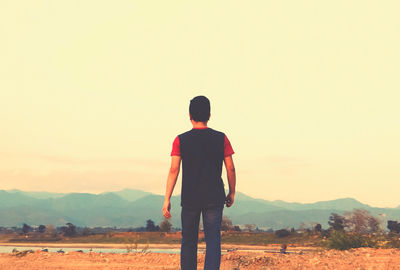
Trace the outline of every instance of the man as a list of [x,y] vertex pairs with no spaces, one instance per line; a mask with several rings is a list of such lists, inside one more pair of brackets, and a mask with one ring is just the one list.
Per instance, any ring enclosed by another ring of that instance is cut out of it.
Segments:
[[[180,169],[180,164],[182,160],[182,180],[181,203],[182,209],[181,213],[182,231],[181,256],[181,269],[186,270],[197,270],[197,253],[198,235],[200,215],[202,214],[206,245],[206,253],[204,269],[210,270],[219,269],[221,257],[220,229],[224,204],[229,207],[234,203],[236,179],[235,169],[232,157],[234,152],[228,139],[224,133],[212,129],[207,126],[210,115],[210,102],[205,96],[197,96],[190,101],[189,114],[193,129],[177,136],[174,141],[171,156],[171,166],[169,172],[163,209],[163,215],[167,218],[171,217],[170,211],[171,207],[170,200]],[[226,197],[223,181],[221,177],[223,163],[225,163],[229,187],[229,193]]]

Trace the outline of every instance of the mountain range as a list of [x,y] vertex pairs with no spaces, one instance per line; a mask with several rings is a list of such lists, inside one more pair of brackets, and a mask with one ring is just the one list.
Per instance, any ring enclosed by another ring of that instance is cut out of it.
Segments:
[[[140,190],[125,189],[117,192],[105,192],[100,194],[82,193],[67,193],[31,192],[16,190],[0,190],[0,227],[21,226],[24,222],[30,225],[49,224],[61,226],[68,222],[72,223],[78,226],[97,227],[138,227],[145,226],[146,220],[151,219],[157,224],[162,221],[162,214],[161,210],[164,198],[163,196]],[[303,224],[309,225],[314,222],[320,223],[323,228],[327,228],[329,217],[333,212],[339,214],[356,209],[365,209],[375,216],[379,216],[382,221],[400,219],[400,207],[394,208],[379,208],[370,206],[351,198],[345,198],[306,204],[281,201],[271,201],[260,199],[256,199],[242,193],[237,193],[234,205],[230,208],[224,208],[224,214],[230,218],[234,225],[255,224],[260,228],[267,229],[298,228]],[[171,221],[174,227],[180,227],[180,196],[173,196],[171,200],[172,208],[171,212],[172,216]]]

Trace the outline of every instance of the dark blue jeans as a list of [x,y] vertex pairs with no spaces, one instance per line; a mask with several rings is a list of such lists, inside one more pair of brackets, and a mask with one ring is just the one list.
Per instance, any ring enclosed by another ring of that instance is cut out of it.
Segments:
[[222,207],[203,209],[195,209],[182,207],[181,217],[182,225],[181,261],[181,266],[182,270],[197,270],[197,251],[199,227],[200,213],[203,217],[203,223],[206,245],[206,254],[204,266],[204,270],[215,270],[220,269],[221,251],[221,242],[220,231],[222,219],[223,205]]

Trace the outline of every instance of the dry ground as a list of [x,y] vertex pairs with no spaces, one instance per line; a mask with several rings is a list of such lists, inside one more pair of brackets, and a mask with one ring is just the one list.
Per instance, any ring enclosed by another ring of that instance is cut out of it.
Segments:
[[[269,253],[261,251],[253,251],[249,252],[241,251],[234,251],[223,255],[222,260],[221,269],[304,269],[400,269],[400,250],[394,249],[382,249],[360,248],[347,251],[338,251],[332,250],[326,251],[306,252],[302,254],[289,254]],[[130,269],[179,269],[179,264],[180,256],[177,254],[139,253],[121,254],[91,253],[87,254],[83,253],[73,252],[67,254],[63,254],[40,252],[39,250],[34,253],[29,253],[21,257],[9,254],[0,254],[0,269],[14,270],[21,269],[41,270],[44,269],[57,269],[61,270],[68,269],[78,270],[89,269],[111,269],[115,270]],[[201,269],[204,262],[204,254],[199,254],[199,265],[198,269]]]

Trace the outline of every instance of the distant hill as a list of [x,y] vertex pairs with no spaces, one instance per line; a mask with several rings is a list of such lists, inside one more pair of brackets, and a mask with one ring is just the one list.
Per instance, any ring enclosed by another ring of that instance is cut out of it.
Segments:
[[360,202],[352,198],[344,198],[340,199],[326,201],[322,201],[314,203],[303,204],[299,203],[290,203],[278,200],[276,201],[271,201],[270,203],[277,206],[290,210],[301,210],[324,209],[338,209],[348,211],[350,211],[355,208],[362,208],[367,209],[372,208],[368,205]]
[[[20,226],[24,223],[32,225],[49,224],[60,226],[70,222],[76,225],[93,227],[98,226],[136,227],[145,226],[147,219],[152,219],[157,224],[162,221],[162,207],[164,196],[154,194],[145,191],[130,189],[125,189],[120,191],[97,194],[83,193],[71,193],[29,192],[17,190],[6,191],[0,189],[0,225],[5,227]],[[351,198],[345,198],[306,204],[281,201],[271,201],[253,198],[245,194],[238,192],[235,198],[235,204],[230,208],[224,208],[224,214],[232,219],[234,224],[255,224],[259,227],[276,229],[285,228],[297,228],[303,223],[319,222],[325,229],[328,225],[329,216],[334,212],[340,214],[346,211],[350,211],[355,208],[361,208],[366,209],[375,215],[381,215],[389,219],[400,220],[400,208],[375,208]],[[174,227],[180,227],[180,196],[173,196],[171,200],[172,208],[172,217],[171,221]]]
[[112,193],[117,195],[124,199],[128,200],[129,201],[134,201],[144,197],[152,194],[152,193],[140,190],[128,189],[122,189],[124,190],[113,192],[106,192],[101,194],[103,194]]
[[9,192],[2,190],[0,190],[0,209],[2,209],[21,205],[22,204],[31,205],[29,204],[34,204],[39,201],[38,200],[38,199],[33,198],[19,192]]
[[30,191],[28,192],[15,189],[11,190],[9,190],[6,192],[12,193],[24,195],[34,198],[41,199],[54,198],[58,198],[63,196],[67,194],[65,193],[57,193],[47,192],[43,191],[43,192],[34,191]]

